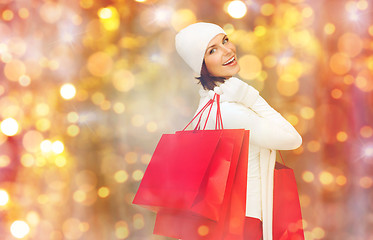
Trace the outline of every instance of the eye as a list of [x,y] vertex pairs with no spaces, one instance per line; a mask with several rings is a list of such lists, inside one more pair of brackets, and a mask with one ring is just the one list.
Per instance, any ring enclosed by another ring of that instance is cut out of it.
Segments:
[[211,49],[209,53],[212,54],[214,49],[215,50],[217,49],[214,48],[212,49]]
[[228,42],[230,40],[227,38],[225,38],[224,41]]

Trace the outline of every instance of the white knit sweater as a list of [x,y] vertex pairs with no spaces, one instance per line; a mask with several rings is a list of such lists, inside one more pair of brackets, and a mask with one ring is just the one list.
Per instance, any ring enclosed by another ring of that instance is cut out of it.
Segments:
[[[247,186],[246,209],[246,216],[258,218],[263,221],[263,240],[272,240],[272,221],[273,199],[273,177],[276,154],[276,150],[289,150],[298,148],[302,143],[302,138],[291,124],[276,111],[261,97],[256,89],[235,77],[231,77],[222,84],[218,84],[214,91],[206,91],[201,87],[199,91],[201,98],[196,114],[216,92],[221,96],[220,105],[224,129],[245,129],[250,130]],[[215,123],[216,103],[214,103],[205,129],[215,129]],[[202,115],[202,123],[205,123],[208,110]],[[192,123],[196,125],[196,120]]]

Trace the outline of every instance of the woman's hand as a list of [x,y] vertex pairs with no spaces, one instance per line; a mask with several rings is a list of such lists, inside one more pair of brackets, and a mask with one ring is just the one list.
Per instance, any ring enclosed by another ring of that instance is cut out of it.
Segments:
[[231,79],[225,81],[224,83],[219,86],[221,87],[216,87],[215,86],[214,91],[210,90],[209,93],[210,98],[212,99],[215,93],[219,94],[220,96],[220,101],[222,102],[226,101],[231,102],[235,102],[240,103],[248,107],[252,106],[255,103],[259,96],[259,92],[254,88],[246,83],[234,77],[229,78]]

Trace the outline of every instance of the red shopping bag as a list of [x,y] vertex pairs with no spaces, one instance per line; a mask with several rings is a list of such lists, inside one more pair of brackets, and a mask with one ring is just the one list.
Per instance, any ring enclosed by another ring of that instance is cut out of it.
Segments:
[[[220,218],[216,221],[197,214],[192,209],[188,210],[177,210],[164,208],[157,213],[154,229],[154,234],[162,235],[175,238],[180,238],[184,240],[216,240],[220,239],[229,240],[242,240],[246,239],[244,233],[246,194],[247,170],[249,135],[249,130],[244,130],[244,135],[237,163],[234,167],[232,164],[229,170],[229,175],[226,182],[227,186],[225,191],[223,203],[220,209]],[[224,131],[230,132],[231,129]]]
[[[280,163],[276,162],[275,166],[274,175],[273,210],[273,240],[304,240],[304,235],[302,223],[302,217],[301,210],[296,182],[293,170]],[[282,156],[280,152],[281,159]]]
[[[206,217],[216,220],[219,218],[220,210],[226,189],[231,190],[232,181],[227,181],[230,168],[236,166],[243,138],[243,130],[233,130],[224,132],[221,130],[196,130],[199,125],[198,123],[194,131],[180,131],[175,134],[164,134],[159,142],[145,173],[135,197],[133,203],[158,211],[162,208],[177,209],[188,209]],[[216,124],[216,128],[221,125],[220,107]],[[205,109],[215,101],[211,99],[200,112],[202,114]]]

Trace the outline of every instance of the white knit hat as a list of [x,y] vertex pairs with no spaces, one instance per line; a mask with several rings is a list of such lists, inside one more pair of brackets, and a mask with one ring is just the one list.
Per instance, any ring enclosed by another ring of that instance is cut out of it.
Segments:
[[175,37],[175,46],[178,53],[183,59],[192,69],[195,76],[200,76],[200,73],[206,49],[209,43],[214,37],[220,33],[226,34],[224,30],[219,26],[215,24],[211,23],[203,22],[200,22],[189,25],[178,32]]

